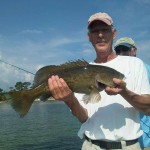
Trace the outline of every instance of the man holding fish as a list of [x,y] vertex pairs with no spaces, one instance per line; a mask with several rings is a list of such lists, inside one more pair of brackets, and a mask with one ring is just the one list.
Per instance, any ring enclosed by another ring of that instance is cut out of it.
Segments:
[[96,59],[90,64],[95,65],[101,65],[110,67],[120,72],[125,75],[125,79],[121,80],[113,77],[113,81],[116,86],[112,87],[106,86],[105,90],[100,92],[101,98],[100,102],[92,103],[84,103],[82,100],[83,94],[76,93],[74,94],[67,84],[64,79],[56,75],[51,76],[48,81],[49,88],[52,95],[56,100],[64,101],[71,110],[73,114],[77,117],[82,124],[78,134],[80,138],[85,138],[82,148],[82,150],[90,150],[121,149],[132,150],[130,149],[141,150],[140,146],[138,142],[138,138],[143,134],[140,128],[139,112],[150,114],[150,89],[148,81],[148,77],[143,63],[140,59],[133,57],[129,57],[117,56],[113,51],[112,45],[114,40],[116,36],[116,30],[114,27],[112,18],[108,14],[104,13],[96,13],[89,18],[88,23],[88,37],[95,50],[96,54]]

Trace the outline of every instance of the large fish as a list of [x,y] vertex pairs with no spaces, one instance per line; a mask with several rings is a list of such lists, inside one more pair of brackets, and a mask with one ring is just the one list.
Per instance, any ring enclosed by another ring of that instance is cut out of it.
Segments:
[[35,99],[40,97],[42,99],[40,100],[46,99],[52,96],[49,90],[48,85],[48,78],[52,76],[53,75],[57,75],[65,80],[68,85],[73,92],[86,94],[85,95],[83,99],[85,103],[94,103],[100,101],[100,96],[99,92],[103,90],[107,86],[111,87],[115,87],[115,86],[112,79],[117,78],[122,80],[125,76],[123,74],[111,68],[105,66],[97,65],[92,65],[87,62],[84,60],[78,60],[76,61],[68,62],[64,64],[58,66],[54,65],[46,66],[38,70],[35,75],[34,81],[34,85],[32,89],[26,90],[9,92],[9,95],[11,100],[11,104],[15,110],[16,111],[22,116],[26,115]]

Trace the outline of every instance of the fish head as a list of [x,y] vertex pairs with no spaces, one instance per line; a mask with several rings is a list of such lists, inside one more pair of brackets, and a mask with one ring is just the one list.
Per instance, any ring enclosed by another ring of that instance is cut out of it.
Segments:
[[109,79],[107,78],[105,73],[98,73],[97,75],[96,73],[95,80],[95,85],[99,91],[101,91],[105,89],[107,85],[109,85],[113,86],[113,82]]
[[106,87],[106,85],[99,80],[98,81],[97,77],[95,77],[95,84],[96,88],[100,91],[104,90]]
[[106,88],[106,86],[112,87],[116,87],[116,86],[113,81],[113,78],[115,78],[123,80],[124,79],[124,75],[118,72],[114,72],[112,71],[107,74],[105,72],[97,73],[95,77],[95,82],[97,87],[102,90]]

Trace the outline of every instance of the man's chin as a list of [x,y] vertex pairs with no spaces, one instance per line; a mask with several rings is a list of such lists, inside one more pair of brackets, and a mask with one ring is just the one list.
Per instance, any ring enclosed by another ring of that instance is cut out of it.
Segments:
[[96,44],[96,49],[98,49],[102,51],[105,51],[107,49],[105,45],[98,44],[97,46]]

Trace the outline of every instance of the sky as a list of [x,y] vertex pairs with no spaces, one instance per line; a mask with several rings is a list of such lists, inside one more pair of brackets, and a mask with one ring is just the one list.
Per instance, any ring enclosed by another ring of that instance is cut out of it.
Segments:
[[136,43],[138,50],[137,56],[150,65],[150,16],[149,18],[150,10],[150,0],[79,0],[10,0],[0,0],[0,61],[0,85],[1,88],[7,91],[9,88],[14,86],[16,82],[33,82],[34,75],[18,69],[2,62],[3,61],[24,69],[35,74],[38,69],[47,65],[57,65],[62,64],[68,61],[74,61],[78,59],[84,59],[90,62],[95,59],[95,52],[88,40],[87,35],[87,21],[92,14],[99,12],[106,12],[111,16],[114,22],[114,25],[117,30],[117,36],[114,42],[119,38],[127,36],[133,38]]

